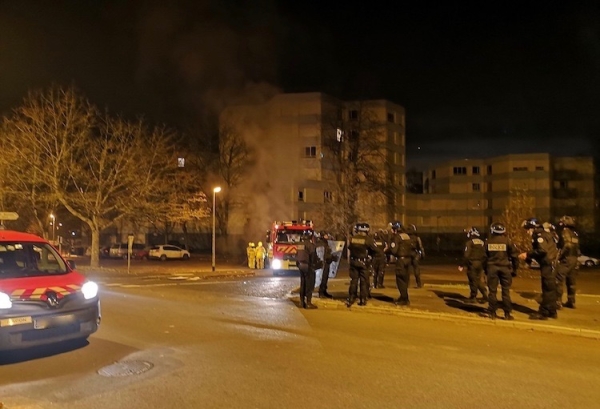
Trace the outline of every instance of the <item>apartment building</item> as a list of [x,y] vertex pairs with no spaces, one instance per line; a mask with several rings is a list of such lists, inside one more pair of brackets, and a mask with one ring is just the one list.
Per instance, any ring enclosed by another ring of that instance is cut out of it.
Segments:
[[228,228],[232,234],[247,234],[257,231],[263,232],[273,220],[313,220],[318,228],[326,228],[322,222],[327,205],[343,202],[338,189],[346,183],[340,175],[339,168],[343,161],[358,161],[347,145],[357,136],[376,142],[379,156],[373,158],[374,165],[372,170],[379,173],[382,181],[392,181],[397,187],[397,193],[391,197],[381,198],[365,191],[357,192],[355,204],[361,213],[361,217],[375,226],[383,226],[392,219],[401,217],[404,212],[405,134],[405,113],[403,107],[386,100],[360,101],[343,101],[322,93],[298,93],[294,94],[278,94],[264,103],[228,106],[220,117],[221,126],[225,125],[233,129],[246,141],[252,152],[253,164],[242,185],[232,192],[236,205],[231,211]]
[[457,233],[470,226],[486,229],[494,221],[499,220],[504,210],[518,191],[526,192],[532,203],[533,215],[541,220],[556,223],[559,217],[565,214],[573,215],[577,217],[580,230],[590,232],[595,230],[596,222],[596,207],[594,178],[596,174],[592,157],[553,157],[548,154],[539,154],[515,154],[485,159],[474,159],[454,160],[438,165],[426,172],[424,176],[424,194],[407,194],[407,219],[421,227],[421,231],[433,233]]

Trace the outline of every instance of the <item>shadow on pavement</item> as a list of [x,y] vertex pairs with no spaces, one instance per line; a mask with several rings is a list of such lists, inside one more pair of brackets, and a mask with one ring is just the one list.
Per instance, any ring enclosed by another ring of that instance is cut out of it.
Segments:
[[465,311],[466,312],[480,314],[484,313],[488,310],[486,308],[478,305],[466,303],[468,298],[461,294],[443,291],[437,290],[432,290],[439,298],[443,299],[447,306]]
[[512,304],[513,310],[521,313],[529,315],[537,312],[537,310],[532,309],[526,306],[521,305],[513,302]]
[[541,300],[541,294],[533,292],[519,291],[517,291],[517,295],[518,294],[522,297],[529,300],[534,300],[539,303]]

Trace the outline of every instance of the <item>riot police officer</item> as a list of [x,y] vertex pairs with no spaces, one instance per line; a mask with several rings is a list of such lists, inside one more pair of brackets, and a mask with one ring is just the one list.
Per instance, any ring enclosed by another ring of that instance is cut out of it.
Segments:
[[412,248],[410,237],[405,231],[401,223],[397,221],[392,223],[392,227],[393,235],[389,244],[389,252],[391,256],[391,259],[395,261],[395,271],[397,287],[400,295],[394,304],[401,306],[406,306],[410,305],[408,290],[410,275],[411,256]]
[[416,288],[422,288],[422,283],[420,273],[420,260],[424,258],[425,254],[423,245],[421,239],[417,234],[417,229],[415,225],[411,224],[408,229],[408,234],[410,238],[412,247],[411,254],[411,263],[410,268],[414,275],[416,282]]
[[301,241],[297,246],[296,263],[299,269],[301,278],[300,287],[300,304],[301,308],[310,309],[316,309],[317,307],[312,302],[312,294],[315,286],[316,276],[316,267],[318,260],[319,262],[315,244],[313,242],[313,230],[307,230],[302,234]]
[[347,304],[348,307],[352,306],[356,300],[358,295],[358,283],[360,279],[360,298],[359,305],[366,305],[369,292],[369,266],[368,268],[369,259],[375,255],[377,251],[377,246],[372,236],[368,235],[370,228],[369,223],[357,223],[354,227],[353,234],[350,240],[348,248],[350,253],[350,277],[351,279]]
[[334,258],[333,253],[328,241],[332,238],[327,232],[323,231],[319,235],[319,246],[324,246],[323,261],[323,270],[321,282],[319,288],[319,298],[333,298],[333,296],[327,292],[328,286],[328,282],[330,267],[332,262],[338,260]]
[[487,257],[486,252],[485,242],[480,238],[480,234],[477,228],[471,227],[467,233],[467,239],[464,251],[464,258],[461,266],[459,266],[459,270],[467,269],[467,275],[470,291],[470,295],[467,303],[475,303],[478,290],[482,294],[481,303],[487,302],[487,293],[483,279],[484,275],[484,270]]
[[372,267],[374,272],[373,283],[373,288],[385,288],[384,283],[384,279],[385,269],[387,262],[387,258],[386,253],[388,246],[386,239],[386,235],[384,231],[380,229],[379,231],[374,234],[374,240],[377,246],[377,251],[373,259],[372,263],[373,263]]
[[[566,215],[560,218],[557,231],[558,239],[557,247],[559,252],[558,257],[558,262],[556,274],[557,290],[557,308],[559,309],[563,306],[569,308],[575,309],[576,293],[576,281],[579,264],[577,259],[580,253],[579,240],[578,234],[575,228],[575,219],[571,216]],[[562,304],[565,281],[567,288],[567,302]]]
[[538,313],[531,314],[530,319],[541,320],[546,320],[549,318],[557,318],[556,280],[555,265],[558,254],[556,245],[550,233],[546,232],[539,221],[535,218],[531,218],[524,221],[522,225],[527,231],[531,237],[532,241],[532,251],[520,254],[519,258],[529,263],[534,258],[540,266],[542,299]]
[[490,318],[495,319],[498,305],[497,294],[498,283],[500,284],[502,293],[502,305],[505,320],[513,320],[512,311],[512,303],[510,295],[510,290],[512,283],[512,278],[516,275],[519,253],[512,241],[506,235],[506,229],[504,225],[500,223],[493,223],[490,227],[490,236],[485,242],[485,246],[487,269],[487,278],[489,291],[488,302],[488,311]]

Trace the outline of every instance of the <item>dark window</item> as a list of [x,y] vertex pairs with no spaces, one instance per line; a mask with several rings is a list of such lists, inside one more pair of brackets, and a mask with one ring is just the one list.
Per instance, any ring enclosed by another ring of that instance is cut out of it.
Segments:
[[349,113],[349,119],[358,119],[358,111],[356,110],[350,110]]
[[513,167],[513,171],[528,171],[528,168],[526,167]]
[[316,146],[311,146],[309,147],[305,147],[305,157],[309,157],[313,158],[316,157]]
[[302,191],[298,191],[298,201],[302,202],[303,200],[304,202],[304,192]]
[[536,166],[536,171],[544,171],[544,167],[542,166]]
[[492,188],[492,182],[488,182],[487,185],[487,190],[488,192],[492,192],[493,191]]
[[487,174],[490,175],[492,174],[492,167],[493,166],[489,165],[487,167]]
[[472,169],[472,174],[475,175],[479,175],[480,173],[480,167],[478,166],[473,166]]
[[479,192],[480,190],[480,184],[478,183],[473,183],[472,186],[472,190],[475,192]]
[[568,187],[568,181],[560,181],[559,184],[560,188],[563,189],[567,189]]
[[395,114],[390,112],[388,112],[387,115],[387,121],[393,123],[395,123]]
[[327,202],[331,202],[332,200],[332,193],[328,191],[324,191],[324,201]]
[[433,170],[431,175],[431,179],[436,179],[436,170]]
[[465,175],[467,174],[466,167],[454,167],[453,170],[454,175]]

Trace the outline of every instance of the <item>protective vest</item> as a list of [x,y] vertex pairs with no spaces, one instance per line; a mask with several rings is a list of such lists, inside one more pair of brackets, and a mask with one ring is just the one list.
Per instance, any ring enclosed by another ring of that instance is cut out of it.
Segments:
[[314,268],[318,257],[316,251],[316,246],[310,241],[303,241],[297,245],[296,262],[299,263],[304,263],[309,265],[307,266]]
[[393,256],[398,257],[411,257],[412,247],[411,240],[409,235],[403,232],[395,234],[390,244],[390,252]]
[[542,229],[537,229],[533,231],[532,240],[532,250],[529,256],[537,261],[541,265],[549,265],[558,260],[558,250],[551,234]]
[[384,251],[386,247],[387,243],[386,242],[383,238],[379,237],[373,239],[377,247],[377,250],[375,254],[375,257],[380,259],[384,259],[385,255]]
[[422,245],[422,243],[418,235],[414,233],[409,234],[412,250],[412,254],[414,255],[421,254],[423,250]]
[[580,251],[579,242],[579,238],[577,232],[568,227],[566,227],[560,232],[558,245],[559,251],[559,261],[568,257],[578,257]]
[[492,234],[485,242],[485,249],[487,260],[487,266],[491,265],[501,267],[509,267],[516,268],[518,260],[518,252],[514,245],[508,237],[501,235],[496,235]]
[[486,258],[486,253],[485,242],[479,238],[473,238],[469,240],[466,243],[464,255],[466,261],[478,260],[481,261]]

